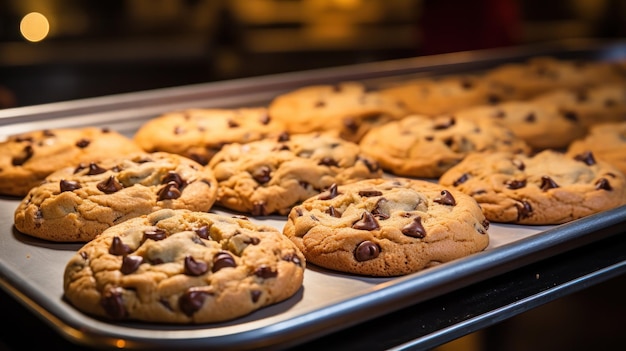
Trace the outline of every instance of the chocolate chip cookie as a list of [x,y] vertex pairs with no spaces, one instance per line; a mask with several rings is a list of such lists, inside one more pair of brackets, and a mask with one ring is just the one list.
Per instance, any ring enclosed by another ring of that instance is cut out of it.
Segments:
[[437,178],[448,169],[459,162],[469,153],[479,151],[491,151],[502,150],[527,153],[531,150],[524,141],[514,135],[509,129],[494,123],[486,118],[473,120],[456,118],[452,116],[443,116],[436,118],[419,115],[412,115],[397,121],[392,121],[380,126],[375,127],[367,133],[359,143],[363,152],[377,161],[384,170],[396,175],[426,178]]
[[382,95],[376,91],[367,91],[362,84],[355,82],[344,82],[336,85],[316,85],[303,87],[275,97],[269,106],[269,113],[271,117],[286,125],[286,130],[291,133],[331,132],[349,141],[356,142],[373,126],[405,116],[407,112],[402,103],[392,98]]
[[246,219],[210,213],[165,209],[132,219],[109,228],[91,242],[85,244],[67,263],[64,274],[64,297],[76,308],[88,314],[111,320],[136,320],[161,323],[196,324],[230,320],[292,297],[302,286],[305,264],[305,259],[293,243],[276,228],[253,223]]
[[224,109],[190,109],[168,113],[149,120],[141,126],[135,134],[134,139],[136,143],[148,152],[160,151],[178,154],[188,157],[203,165],[205,165],[222,146],[234,142],[243,143],[260,139],[279,134],[284,131],[283,126],[268,115],[266,107],[256,108]]
[[225,208],[257,216],[263,216],[273,214],[286,215],[294,205],[323,191],[333,184],[342,184],[362,179],[382,177],[382,170],[376,161],[362,154],[358,145],[335,136],[315,133],[284,135],[278,138],[262,140],[243,144],[233,144],[227,145],[213,157],[208,166],[214,173],[218,182],[218,190],[217,203]]
[[610,163],[626,174],[626,122],[614,122],[612,123],[603,123],[592,126],[588,134],[583,138],[572,142],[567,151],[569,155],[574,156],[585,152],[590,151],[600,160]]
[[438,182],[443,186],[456,189],[475,198],[490,221],[534,225],[547,225],[564,223],[620,206],[626,202],[625,184],[626,178],[618,169],[605,162],[595,159],[592,153],[587,152],[571,156],[551,150],[546,150],[532,156],[528,156],[503,152],[484,154],[475,153],[469,156],[441,176]]
[[488,228],[489,224],[475,200],[451,187],[443,187],[427,181],[398,178],[380,178],[360,181],[341,186],[333,186],[323,193],[313,197],[294,207],[289,214],[283,233],[293,241],[304,254],[308,262],[333,270],[363,275],[378,276],[393,276],[404,275],[475,253],[485,249],[489,242]]
[[80,163],[75,167],[67,167],[50,174],[41,184],[31,189],[18,206],[14,215],[15,226],[18,231],[42,239],[59,242],[88,242],[107,228],[126,220],[164,208],[185,209],[200,211],[208,211],[215,202],[217,195],[217,183],[212,171],[189,159],[179,155],[160,152],[148,154],[142,153],[119,158],[105,159],[100,161]]
[[83,128],[67,128],[38,130],[10,136],[4,141],[0,143],[0,195],[20,196],[26,195],[30,189],[42,182],[47,175],[61,168],[81,162],[95,161],[115,155],[121,155],[142,151],[131,139],[113,130],[90,127]]

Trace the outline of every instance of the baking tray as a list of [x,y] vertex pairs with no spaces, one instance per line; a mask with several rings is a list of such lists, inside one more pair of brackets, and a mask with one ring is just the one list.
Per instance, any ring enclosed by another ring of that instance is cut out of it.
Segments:
[[[103,349],[148,349],[152,350],[195,349],[211,350],[280,349],[296,346],[317,338],[427,300],[612,235],[602,229],[626,223],[626,206],[621,207],[558,226],[528,226],[492,223],[489,231],[491,242],[485,251],[406,276],[390,278],[364,277],[331,271],[309,264],[305,272],[303,287],[290,299],[229,322],[187,326],[133,322],[110,322],[91,317],[75,309],[63,300],[62,280],[65,264],[83,244],[52,243],[27,236],[16,231],[13,226],[13,213],[21,199],[0,196],[0,286],[63,337],[78,345]],[[10,109],[0,111],[0,137],[35,129],[67,127],[96,126],[108,127],[131,136],[142,123],[165,112],[192,107],[224,107],[265,106],[274,96],[303,86],[353,80],[360,81],[373,88],[389,82],[421,76],[481,71],[506,62],[522,61],[535,56],[547,55],[567,59],[613,60],[626,58],[626,41],[574,40],[528,46],[420,57],[179,87]],[[250,217],[254,221],[282,229],[286,218],[278,216]],[[211,212],[230,213],[215,206]]]

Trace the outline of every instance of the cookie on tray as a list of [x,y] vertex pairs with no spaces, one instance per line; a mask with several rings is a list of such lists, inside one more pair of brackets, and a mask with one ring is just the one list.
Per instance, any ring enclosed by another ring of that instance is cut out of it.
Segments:
[[567,151],[568,154],[574,156],[590,150],[597,159],[610,163],[626,174],[626,121],[622,122],[603,123],[592,126],[588,134],[583,138],[575,141],[571,143]]
[[345,185],[332,187],[327,191],[292,208],[282,232],[293,241],[304,254],[308,262],[333,270],[368,276],[395,276],[408,274],[481,251],[489,244],[488,223],[475,199],[452,188],[443,187],[428,181],[403,178],[380,178],[360,181]]
[[6,140],[0,143],[0,195],[16,196],[20,197],[26,195],[31,188],[41,183],[46,176],[59,169],[67,166],[117,155],[121,156],[142,150],[131,139],[113,130],[105,128],[86,127],[84,128],[66,128],[38,130],[9,136]]
[[560,224],[617,207],[626,203],[626,194],[625,189],[626,177],[616,168],[607,163],[596,159],[592,153],[586,152],[571,156],[552,150],[545,150],[532,156],[528,156],[503,152],[484,154],[477,153],[468,156],[460,163],[441,176],[438,182],[443,186],[453,188],[471,196],[480,204],[487,218],[492,222],[511,223],[533,225],[547,225]]
[[200,211],[208,211],[216,201],[217,193],[217,182],[211,170],[183,156],[161,152],[148,154],[143,153],[91,162],[80,163],[75,167],[67,167],[50,174],[43,183],[31,189],[15,210],[14,219],[16,229],[25,234],[47,240],[59,242],[87,242],[109,227],[134,217],[140,216],[162,208],[185,209]]
[[399,120],[390,122],[374,128],[367,133],[359,143],[363,152],[377,161],[384,170],[396,175],[425,178],[437,178],[448,169],[462,160],[468,153],[480,151],[510,151],[526,153],[531,151],[524,141],[514,135],[509,129],[494,123],[487,118],[474,120],[456,118],[452,116],[446,115],[435,118],[421,115],[412,115]]
[[217,203],[225,208],[257,216],[261,216],[273,214],[286,215],[294,205],[323,191],[333,184],[342,184],[362,179],[382,177],[382,170],[376,161],[363,155],[358,145],[335,136],[315,133],[283,135],[279,138],[262,140],[243,144],[233,144],[227,145],[213,157],[208,166],[214,173],[218,182],[218,192]]
[[306,260],[293,243],[274,227],[254,223],[247,219],[202,212],[163,209],[119,224],[109,228],[91,242],[85,244],[67,263],[63,277],[64,296],[75,308],[88,314],[111,320],[135,320],[158,323],[193,324],[225,321],[240,317],[267,306],[290,298],[302,287]]
[[349,141],[356,142],[373,126],[405,116],[407,112],[403,104],[396,100],[374,91],[367,91],[362,84],[355,82],[344,82],[336,85],[316,85],[303,87],[275,97],[268,107],[271,117],[286,125],[286,130],[291,133],[331,132]]
[[420,78],[402,82],[392,86],[383,87],[379,90],[380,94],[401,101],[410,113],[431,116],[455,112],[461,109],[479,105],[492,105],[518,98],[516,91],[512,85],[499,82],[490,82],[484,79],[479,75],[455,75],[442,77]]
[[478,106],[458,111],[454,115],[459,120],[465,119],[476,120],[487,118],[500,125],[510,130],[519,138],[523,140],[533,149],[537,151],[548,149],[565,149],[572,141],[585,135],[587,129],[576,110],[563,108],[551,103],[536,103],[532,101],[508,101],[495,106]]
[[188,157],[203,165],[207,164],[214,154],[224,145],[235,142],[242,143],[261,139],[279,134],[284,131],[282,125],[268,115],[267,109],[263,107],[256,108],[224,109],[190,109],[167,113],[147,121],[139,128],[134,137],[135,142],[147,152],[153,152],[160,151],[178,154]]

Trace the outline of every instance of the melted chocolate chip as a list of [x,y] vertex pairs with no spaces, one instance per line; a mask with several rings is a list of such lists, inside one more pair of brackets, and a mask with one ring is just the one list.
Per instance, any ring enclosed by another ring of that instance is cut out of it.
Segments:
[[206,299],[210,294],[209,292],[190,288],[180,297],[179,302],[179,306],[180,310],[188,316],[191,316],[200,309],[204,303]]
[[291,262],[298,266],[302,267],[302,260],[295,254],[291,253],[289,254],[288,254],[282,258],[284,261]]
[[127,313],[123,303],[122,293],[120,288],[109,288],[104,291],[100,300],[100,304],[105,311],[108,316],[115,319],[121,319],[125,317]]
[[107,170],[103,168],[102,168],[95,163],[91,162],[88,166],[89,169],[86,175],[95,175],[105,173]]
[[186,185],[186,181],[182,179],[182,177],[177,173],[173,171],[168,171],[168,172],[161,182],[161,184],[167,184],[173,181],[177,184],[178,188],[182,188]]
[[97,184],[97,188],[101,191],[107,194],[115,193],[123,188],[122,184],[119,183],[114,176],[110,176],[110,177],[103,181]]
[[469,175],[466,173],[464,173],[457,179],[453,182],[453,186],[455,186],[455,187],[466,182],[469,178]]
[[75,145],[80,148],[85,148],[90,145],[90,140],[86,139],[83,138],[83,139],[78,140]]
[[251,290],[250,295],[251,293],[251,301],[254,303],[258,302],[262,293],[260,290]]
[[534,123],[536,120],[536,116],[534,112],[530,112],[524,119],[526,122],[530,123]]
[[433,201],[440,204],[444,205],[455,206],[456,204],[455,198],[454,198],[450,192],[446,190],[442,190],[440,194],[441,195],[440,197],[436,197]]
[[337,218],[341,218],[342,214],[341,212],[337,210],[332,206],[331,206],[326,210],[326,214],[327,213],[333,217]]
[[165,230],[159,228],[155,228],[153,229],[148,229],[144,230],[143,236],[143,240],[151,239],[152,240],[157,241],[165,239],[167,236],[167,234]]
[[541,183],[540,187],[543,191],[547,191],[548,189],[557,188],[559,187],[557,183],[552,179],[548,176],[542,176],[541,179]]
[[369,230],[367,231],[375,230],[379,228],[380,228],[378,223],[375,217],[369,212],[365,211],[362,215],[360,219],[352,224],[352,228],[359,230]]
[[228,123],[228,127],[231,128],[236,128],[240,126],[236,121],[230,119],[226,122]]
[[110,254],[119,256],[129,254],[127,253],[133,252],[132,251],[128,245],[124,244],[120,238],[121,237],[115,236],[112,240],[111,247],[110,245],[109,252]]
[[363,162],[371,173],[375,173],[379,171],[380,169],[380,164],[376,161],[370,160],[365,158],[359,157],[358,160],[359,161]]
[[333,184],[329,187],[330,188],[319,195],[318,199],[323,200],[329,200],[334,198],[339,195],[337,184]]
[[579,154],[575,156],[574,157],[575,160],[580,161],[588,165],[589,166],[596,164],[596,161],[594,157],[592,152],[588,151],[581,154]]
[[271,171],[270,167],[264,165],[258,168],[252,173],[252,177],[260,184],[264,184],[270,181],[271,179]]
[[600,178],[595,184],[596,191],[597,190],[604,190],[611,191],[612,189],[612,188],[609,182],[606,178]]
[[236,263],[232,255],[226,252],[218,252],[220,253],[216,254],[213,260],[212,272],[216,272],[224,268],[231,267],[236,267]]
[[192,276],[200,276],[208,271],[208,266],[206,262],[202,261],[197,261],[191,256],[186,256],[184,259],[184,274]]
[[128,255],[123,257],[122,265],[120,269],[121,273],[126,274],[124,275],[130,274],[136,271],[143,262],[143,257],[134,255]]
[[373,216],[382,220],[388,219],[390,216],[390,214],[386,213],[382,210],[381,205],[382,204],[388,201],[388,200],[384,198],[379,198],[374,208],[371,212]]
[[411,237],[418,238],[423,238],[427,235],[425,229],[422,224],[420,215],[418,216],[413,219],[413,221],[402,228],[401,231],[404,235]]
[[181,190],[179,189],[178,184],[174,181],[170,181],[170,182],[163,186],[157,193],[158,201],[168,200],[175,199],[179,198],[182,194]]
[[200,154],[194,153],[193,153],[189,155],[190,158],[196,162],[204,166],[205,166],[208,164],[209,160],[206,156]]
[[530,216],[532,212],[532,207],[528,202],[524,201],[520,202],[515,205],[517,208],[518,212],[517,221],[519,221],[522,219],[530,217]]
[[517,159],[510,160],[516,168],[521,171],[523,171],[525,168],[525,166],[524,162],[518,159]]
[[454,117],[443,117],[434,121],[433,129],[437,130],[441,130],[449,128],[455,125],[456,121]]
[[253,207],[251,211],[253,216],[263,216],[267,215],[267,211],[266,204],[264,201],[258,201],[253,204]]
[[200,238],[209,240],[209,227],[205,225],[206,226],[203,226],[194,230],[194,231]]
[[365,190],[361,190],[357,193],[361,196],[364,197],[369,197],[382,196],[383,194],[381,191],[373,189],[369,189]]
[[87,252],[83,251],[81,251],[79,252],[80,256],[84,259],[82,260],[87,260],[89,256],[88,256]]
[[12,158],[12,165],[15,166],[20,166],[27,162],[33,155],[34,154],[34,150],[31,145],[26,145],[20,154]]
[[526,180],[518,180],[514,179],[512,180],[508,180],[504,183],[506,186],[508,188],[513,190],[522,188],[526,186]]
[[73,191],[81,188],[80,184],[76,181],[74,181],[62,179],[60,182],[60,192]]
[[359,262],[361,262],[374,259],[378,257],[381,251],[379,246],[374,243],[370,241],[364,241],[358,244],[354,252],[355,259]]
[[277,141],[280,142],[286,142],[290,140],[290,136],[288,132],[284,131],[278,135]]
[[271,267],[264,265],[262,265],[255,270],[254,275],[261,278],[266,279],[273,278],[277,276],[279,272],[273,271]]
[[331,166],[339,167],[339,163],[337,161],[330,157],[324,157],[319,161],[318,165]]
[[359,127],[359,125],[355,119],[349,117],[344,119],[343,123],[347,130],[354,134],[355,133],[358,131]]

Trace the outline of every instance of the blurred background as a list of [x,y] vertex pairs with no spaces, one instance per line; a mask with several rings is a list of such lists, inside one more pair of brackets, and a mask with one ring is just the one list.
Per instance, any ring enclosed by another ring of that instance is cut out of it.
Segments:
[[472,1],[456,0],[131,0],[84,1],[72,0],[0,0],[0,107],[21,106],[133,91],[325,67],[466,50],[489,48],[571,38],[610,38],[626,36],[626,2],[617,0],[476,0]]

